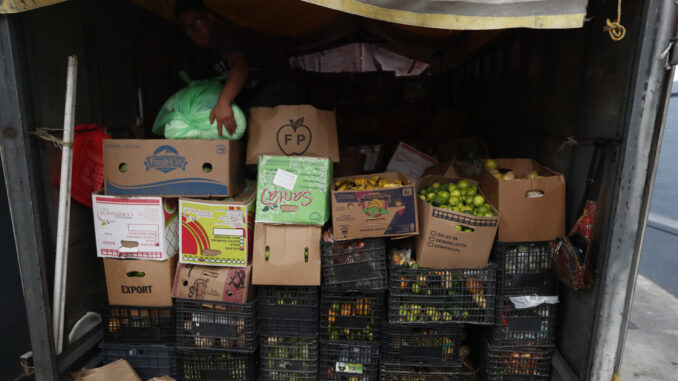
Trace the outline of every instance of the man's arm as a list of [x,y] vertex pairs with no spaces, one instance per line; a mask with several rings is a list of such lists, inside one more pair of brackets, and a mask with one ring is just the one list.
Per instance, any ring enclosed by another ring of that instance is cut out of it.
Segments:
[[227,79],[216,106],[212,111],[210,117],[210,123],[213,123],[216,119],[219,136],[222,136],[222,125],[226,127],[227,131],[232,135],[237,127],[233,114],[231,104],[245,84],[247,80],[249,72],[248,64],[244,53],[236,51],[229,54],[228,59],[229,71]]

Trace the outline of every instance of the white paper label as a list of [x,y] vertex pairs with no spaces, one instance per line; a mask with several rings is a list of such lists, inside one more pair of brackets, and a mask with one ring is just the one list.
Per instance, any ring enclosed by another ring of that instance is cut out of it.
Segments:
[[273,180],[273,184],[287,189],[291,191],[293,190],[295,184],[297,179],[297,175],[278,168]]

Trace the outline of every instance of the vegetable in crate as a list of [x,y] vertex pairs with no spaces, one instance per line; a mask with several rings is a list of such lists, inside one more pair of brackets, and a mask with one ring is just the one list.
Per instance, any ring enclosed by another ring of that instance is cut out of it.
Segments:
[[[456,212],[465,213],[480,217],[495,217],[490,205],[479,192],[477,185],[471,185],[465,180],[461,180],[456,183],[452,182],[446,184],[442,184],[435,182],[428,187],[424,188],[419,191],[419,197],[424,201],[431,205]],[[455,228],[460,231],[468,232],[472,232],[473,229],[459,225]]]

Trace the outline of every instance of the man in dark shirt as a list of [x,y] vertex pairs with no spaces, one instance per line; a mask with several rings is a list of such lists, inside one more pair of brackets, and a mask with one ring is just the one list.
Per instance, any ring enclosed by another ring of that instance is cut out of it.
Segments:
[[273,42],[257,32],[233,25],[219,18],[205,6],[201,0],[177,0],[174,7],[175,14],[191,39],[198,47],[210,50],[212,57],[210,61],[216,74],[228,73],[227,79],[216,106],[211,112],[210,123],[217,121],[217,128],[222,136],[222,125],[232,134],[236,128],[231,104],[249,82],[254,88],[247,106],[274,106],[292,102],[296,94],[296,87],[292,79],[288,59]]

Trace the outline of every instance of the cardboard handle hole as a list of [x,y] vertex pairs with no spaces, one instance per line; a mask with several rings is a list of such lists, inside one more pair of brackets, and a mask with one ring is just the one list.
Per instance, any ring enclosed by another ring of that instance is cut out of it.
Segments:
[[280,210],[283,212],[294,212],[298,211],[299,207],[296,205],[281,205]]
[[459,231],[466,233],[470,233],[474,232],[474,229],[470,227],[461,225],[456,225],[456,230]]
[[307,246],[304,251],[304,261],[307,263],[309,259],[309,250]]
[[535,190],[530,190],[525,193],[525,197],[528,198],[539,198],[544,196],[544,192],[543,190],[533,189]]
[[218,278],[218,273],[216,272],[203,272],[203,274],[202,275],[206,277]]
[[208,173],[212,172],[213,168],[211,163],[204,163],[202,166],[202,170],[204,173]]
[[270,247],[268,246],[266,246],[265,253],[265,261],[268,262],[270,257]]
[[370,225],[380,225],[384,223],[386,219],[382,218],[368,218],[367,220],[367,224]]
[[124,163],[120,163],[118,168],[119,170],[119,172],[124,173],[128,171],[128,164],[123,162]]
[[227,290],[227,296],[233,296],[233,292],[231,290]]
[[221,254],[222,253],[218,250],[206,249],[208,250],[203,250],[202,254],[206,256],[217,256]]
[[126,273],[126,277],[137,278],[145,277],[145,272],[136,271],[133,271]]
[[122,240],[121,242],[121,246],[125,248],[137,248],[139,245],[140,244],[136,241],[128,241]]
[[185,280],[182,282],[183,286],[188,286],[189,282],[186,280]]

